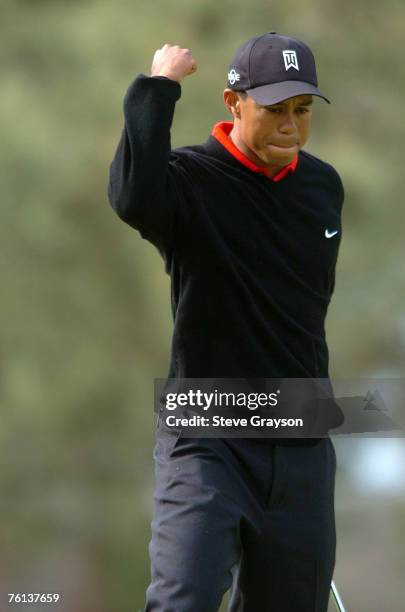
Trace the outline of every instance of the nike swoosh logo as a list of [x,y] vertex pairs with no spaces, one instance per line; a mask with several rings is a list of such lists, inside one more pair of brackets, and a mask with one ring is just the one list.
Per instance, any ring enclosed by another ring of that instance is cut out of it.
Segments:
[[325,236],[326,238],[330,238],[334,236],[338,233],[338,230],[330,232],[329,231],[328,229],[325,229]]

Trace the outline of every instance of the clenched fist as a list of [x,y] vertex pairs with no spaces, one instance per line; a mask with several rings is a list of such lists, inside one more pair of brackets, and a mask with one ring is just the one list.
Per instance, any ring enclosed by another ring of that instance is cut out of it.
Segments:
[[194,73],[197,69],[197,65],[189,49],[180,48],[178,45],[174,45],[165,44],[162,48],[157,50],[154,55],[151,71],[151,76],[165,76],[180,83],[186,76]]

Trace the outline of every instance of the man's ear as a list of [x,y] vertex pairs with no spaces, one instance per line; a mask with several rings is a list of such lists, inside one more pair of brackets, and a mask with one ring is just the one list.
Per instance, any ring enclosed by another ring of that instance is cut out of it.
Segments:
[[235,119],[240,119],[241,115],[241,107],[240,109],[241,104],[240,99],[237,93],[233,89],[226,88],[223,93],[224,104]]

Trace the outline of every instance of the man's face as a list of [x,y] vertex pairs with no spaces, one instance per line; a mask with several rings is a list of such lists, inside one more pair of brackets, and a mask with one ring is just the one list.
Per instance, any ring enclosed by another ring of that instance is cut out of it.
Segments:
[[312,95],[301,95],[292,97],[274,105],[265,106],[258,104],[249,94],[242,97],[232,92],[237,97],[236,108],[239,112],[235,117],[235,112],[229,107],[237,122],[237,131],[239,144],[243,144],[246,153],[260,165],[265,165],[271,167],[281,167],[290,163],[298,152],[305,144],[309,138],[312,112]]

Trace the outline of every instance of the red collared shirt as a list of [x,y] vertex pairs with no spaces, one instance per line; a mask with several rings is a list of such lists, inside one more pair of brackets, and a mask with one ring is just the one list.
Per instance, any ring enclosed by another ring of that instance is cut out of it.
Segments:
[[211,134],[241,163],[253,171],[259,173],[261,173],[268,177],[272,181],[277,182],[284,178],[289,172],[295,171],[298,161],[298,153],[292,162],[284,167],[275,175],[271,178],[269,170],[265,167],[258,166],[238,149],[229,137],[229,134],[233,128],[233,123],[228,121],[222,121],[215,124]]

